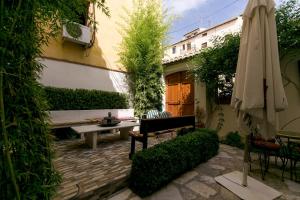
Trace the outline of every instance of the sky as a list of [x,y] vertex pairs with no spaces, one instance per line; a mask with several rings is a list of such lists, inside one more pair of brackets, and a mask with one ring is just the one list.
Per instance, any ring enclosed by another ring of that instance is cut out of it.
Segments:
[[[168,9],[168,13],[174,16],[177,16],[171,27],[168,34],[169,39],[168,43],[172,44],[176,42],[181,40],[184,34],[193,30],[199,27],[202,28],[208,28],[221,23],[242,14],[247,4],[248,0],[163,0],[164,7]],[[280,4],[280,0],[275,0],[277,6]]]

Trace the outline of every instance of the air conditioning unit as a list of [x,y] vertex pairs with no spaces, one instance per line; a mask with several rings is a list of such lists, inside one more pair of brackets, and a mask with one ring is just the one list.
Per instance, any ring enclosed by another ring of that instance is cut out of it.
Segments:
[[90,44],[91,38],[91,32],[90,27],[85,26],[74,22],[68,22],[63,25],[63,30],[62,35],[63,39],[76,43],[83,45],[87,45]]

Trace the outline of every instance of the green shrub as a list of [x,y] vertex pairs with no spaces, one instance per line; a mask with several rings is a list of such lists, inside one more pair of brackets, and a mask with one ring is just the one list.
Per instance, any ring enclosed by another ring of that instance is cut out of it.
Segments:
[[191,129],[189,128],[181,128],[183,129],[179,129],[177,132],[177,136],[182,136],[187,134],[191,132]]
[[240,148],[244,148],[244,143],[242,141],[241,137],[237,131],[235,132],[230,132],[226,135],[225,140],[221,141],[221,143],[236,147]]
[[[47,46],[50,41],[61,33],[61,26],[63,21],[79,21],[79,16],[86,11],[87,0],[76,0],[72,1],[58,0],[47,1],[43,0],[6,0],[1,2],[0,7],[0,102],[0,145],[1,153],[0,160],[0,200],[48,200],[52,199],[57,187],[61,181],[61,177],[58,173],[53,164],[52,159],[54,155],[48,122],[49,120],[47,112],[48,108],[43,95],[43,91],[38,81],[43,70],[43,65],[39,62],[43,54],[43,47]],[[102,11],[109,14],[109,11],[104,0],[92,0]],[[69,9],[69,5],[73,5],[74,9]],[[87,16],[92,21],[92,17]]]
[[126,95],[121,93],[113,92],[109,92],[96,90],[76,89],[57,88],[51,87],[45,87],[46,97],[48,101],[51,110],[79,110],[102,109],[124,109],[128,108],[128,99]]
[[147,110],[154,109],[161,110],[164,91],[164,84],[162,83],[163,75],[163,71],[162,60],[164,56],[164,48],[162,44],[165,44],[166,35],[170,23],[160,0],[136,0],[132,10],[132,12],[128,12],[128,16],[124,16],[125,21],[121,24],[121,28],[123,35],[123,39],[120,48],[119,55],[121,64],[126,67],[128,73],[127,76],[127,80],[130,92],[131,100],[133,104],[134,110],[136,116],[142,116]]
[[183,173],[195,167],[201,163],[206,161],[217,154],[219,148],[218,137],[216,131],[205,129],[197,129],[197,130],[183,136],[178,137],[174,139],[157,145],[148,149],[139,152],[134,155],[132,161],[132,168],[130,176],[130,188],[136,193],[142,197],[149,195],[160,189],[163,186],[169,183],[169,182]]
[[51,130],[53,135],[55,136],[55,139],[59,141],[59,140],[74,139],[79,139],[80,137],[81,136],[74,131],[74,130],[69,127],[67,128],[63,128],[53,129]]

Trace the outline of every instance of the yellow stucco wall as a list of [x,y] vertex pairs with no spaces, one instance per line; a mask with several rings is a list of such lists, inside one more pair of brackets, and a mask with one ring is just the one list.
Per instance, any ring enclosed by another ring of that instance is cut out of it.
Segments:
[[[298,132],[300,135],[300,72],[300,68],[297,63],[300,62],[300,52],[298,52],[297,56],[292,58],[289,56],[281,61],[281,70],[289,79],[293,81],[293,83],[288,83],[283,77],[283,82],[285,86],[285,91],[288,101],[288,108],[278,114],[278,129]],[[228,105],[223,105],[222,107],[224,115],[225,120],[222,128],[219,132],[219,137],[225,137],[228,132],[233,131],[237,131],[239,130],[236,122],[237,118],[236,119],[236,114],[233,109]],[[211,126],[211,128],[216,128],[218,121],[218,115],[217,111],[214,115]]]
[[300,62],[300,52],[299,50],[297,56],[293,58],[289,57],[286,58],[281,61],[281,70],[292,82],[289,83],[286,79],[282,79],[285,86],[285,92],[287,97],[288,103],[288,108],[284,111],[279,113],[279,129],[287,130],[292,131],[299,132],[300,135],[300,66],[298,66],[298,62]]
[[214,112],[211,123],[210,128],[216,128],[218,124],[219,116],[218,114],[221,112],[224,114],[224,120],[222,128],[220,129],[218,133],[220,138],[225,138],[226,135],[230,132],[240,131],[239,130],[237,124],[237,119],[236,114],[232,107],[229,105],[222,105],[221,108],[223,110],[218,110]]
[[111,17],[109,18],[103,13],[98,9],[96,7],[96,20],[98,24],[98,29],[96,33],[96,39],[92,48],[86,49],[82,46],[68,41],[63,41],[61,36],[51,40],[48,46],[43,47],[43,57],[47,57],[47,58],[65,61],[83,64],[86,65],[120,71],[125,71],[124,67],[119,63],[119,58],[118,54],[119,50],[119,46],[122,40],[122,37],[120,33],[120,23],[124,22],[122,16],[126,16],[126,11],[123,9],[132,10],[133,4],[133,0],[109,0],[111,1],[106,1],[111,13]]

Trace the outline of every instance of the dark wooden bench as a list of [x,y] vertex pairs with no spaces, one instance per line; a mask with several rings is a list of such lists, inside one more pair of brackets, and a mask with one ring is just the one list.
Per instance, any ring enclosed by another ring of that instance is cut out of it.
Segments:
[[185,128],[191,128],[193,131],[195,128],[195,116],[184,116],[180,117],[159,118],[147,119],[141,119],[140,126],[140,131],[131,131],[129,132],[129,136],[131,136],[131,150],[129,156],[130,159],[135,152],[135,142],[137,141],[142,142],[143,146],[143,149],[146,149],[148,144],[148,137],[153,134],[157,135],[162,134],[169,132],[174,131],[174,129]]

